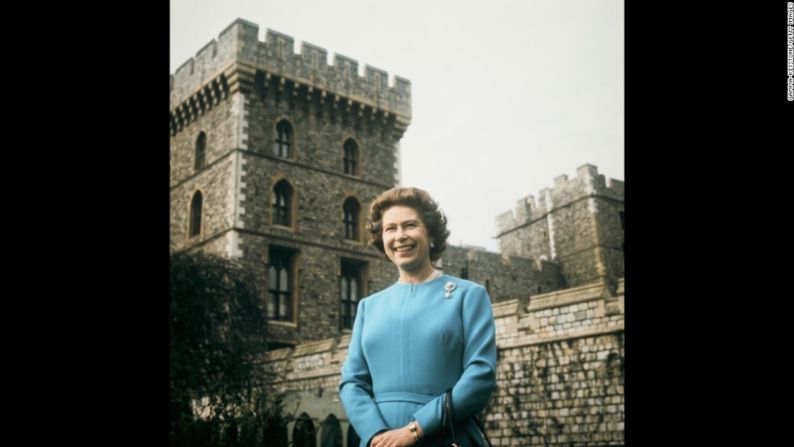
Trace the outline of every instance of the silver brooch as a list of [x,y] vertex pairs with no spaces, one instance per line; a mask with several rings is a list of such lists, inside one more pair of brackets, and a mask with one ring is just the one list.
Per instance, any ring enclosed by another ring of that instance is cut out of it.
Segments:
[[444,286],[445,292],[445,298],[450,298],[452,292],[456,287],[455,283],[451,282],[447,282]]

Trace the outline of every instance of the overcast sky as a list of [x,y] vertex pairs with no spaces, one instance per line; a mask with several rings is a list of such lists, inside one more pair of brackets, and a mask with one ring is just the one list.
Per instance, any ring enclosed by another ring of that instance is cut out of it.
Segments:
[[624,33],[622,0],[494,0],[477,2],[466,0],[171,0],[170,57],[171,74],[238,17],[260,25],[260,41],[268,28],[294,37],[296,52],[304,40],[329,51],[356,59],[362,71],[365,63],[410,80],[412,87],[412,121],[401,142],[403,185],[425,188],[439,203],[449,219],[450,243],[476,245],[497,252],[495,216],[513,209],[517,200],[553,185],[553,179],[562,174],[574,177],[577,167],[587,163],[595,165],[604,176],[624,180]]

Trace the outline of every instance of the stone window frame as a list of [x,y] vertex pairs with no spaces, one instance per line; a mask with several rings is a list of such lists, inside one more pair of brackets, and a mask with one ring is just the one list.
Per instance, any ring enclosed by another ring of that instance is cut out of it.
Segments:
[[202,129],[199,133],[196,139],[194,150],[194,172],[198,172],[202,170],[207,166],[206,159],[206,147],[207,137],[206,133]]
[[[268,197],[269,215],[268,221],[270,225],[282,228],[289,229],[293,231],[297,228],[297,214],[296,210],[297,198],[297,189],[292,181],[284,175],[277,175],[273,180],[270,188]],[[285,183],[290,188],[287,206],[288,220],[289,218],[288,226],[275,221],[274,205],[273,202],[275,198],[276,191],[275,190],[278,185]]]
[[[275,121],[273,129],[274,134],[273,143],[274,145],[272,154],[276,157],[286,159],[295,159],[296,150],[295,137],[295,127],[290,119],[284,116],[279,116]],[[287,136],[286,140],[282,140],[281,130],[278,128],[284,123],[288,128]],[[282,146],[286,144],[286,156],[282,155],[281,156]]]
[[[361,165],[361,146],[355,137],[348,135],[343,138],[341,147],[343,148],[341,153],[343,172],[344,174],[356,177],[360,177],[362,172]],[[350,162],[348,155],[348,144],[350,143],[354,144],[353,149],[354,158]],[[352,173],[348,167],[349,163],[352,163]]]
[[[367,289],[369,266],[368,262],[358,259],[344,257],[340,257],[338,276],[339,280],[339,301],[340,305],[339,326],[341,331],[345,333],[352,331],[352,327],[355,320],[355,314],[359,301],[368,295]],[[357,295],[355,299],[351,299],[350,293],[345,293],[345,290],[350,291],[351,289],[349,285],[346,289],[342,287],[346,284],[351,284],[345,279],[357,279]],[[346,315],[350,320],[345,321]],[[349,322],[349,327],[345,324]],[[347,305],[347,313],[345,311]]]
[[[187,231],[186,234],[188,240],[195,239],[202,239],[204,232],[203,218],[204,198],[206,195],[201,188],[196,188],[194,192],[190,196],[187,207],[188,207]],[[201,201],[198,211],[198,230],[194,233],[193,231],[196,218],[194,214],[194,203],[197,197],[199,197]]]
[[[363,209],[361,202],[355,193],[347,193],[342,204],[342,236],[345,241],[361,243],[364,232],[363,223],[364,222]],[[352,201],[355,203],[356,211],[354,214],[353,229],[354,234],[352,238],[348,237],[348,224],[349,226],[348,217],[347,204]]]
[[[285,245],[273,244],[269,244],[268,247],[266,266],[267,275],[266,280],[266,294],[265,315],[269,324],[273,324],[293,327],[297,327],[299,312],[299,284],[298,277],[300,257],[300,250],[296,248]],[[271,319],[270,304],[273,299],[270,280],[274,254],[286,258],[288,296],[286,305],[288,309],[288,314],[286,319]]]

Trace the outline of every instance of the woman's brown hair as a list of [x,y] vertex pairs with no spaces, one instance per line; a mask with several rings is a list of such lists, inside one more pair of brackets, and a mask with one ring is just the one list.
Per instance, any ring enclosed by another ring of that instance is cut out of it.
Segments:
[[431,244],[430,251],[430,259],[434,262],[440,259],[446,247],[446,241],[451,232],[447,230],[447,219],[437,204],[426,191],[412,187],[395,187],[380,194],[370,205],[367,228],[370,238],[370,242],[380,251],[385,254],[382,236],[382,216],[385,211],[394,206],[405,206],[410,207],[417,211],[427,229]]

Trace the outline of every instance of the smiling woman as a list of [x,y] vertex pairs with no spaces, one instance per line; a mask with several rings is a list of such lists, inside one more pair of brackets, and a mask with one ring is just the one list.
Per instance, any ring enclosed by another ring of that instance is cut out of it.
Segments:
[[371,205],[368,226],[371,242],[396,265],[400,277],[392,286],[360,301],[340,385],[340,396],[350,421],[361,439],[360,447],[410,446],[420,442],[431,447],[451,444],[453,438],[446,421],[445,404],[449,395],[454,403],[452,422],[456,443],[463,447],[488,445],[475,417],[486,405],[495,386],[496,349],[494,324],[490,300],[485,288],[475,283],[445,274],[433,267],[432,262],[441,258],[449,235],[444,214],[426,191],[415,188],[395,188],[381,194]]
[[[391,233],[386,232],[387,227],[396,227],[399,222],[393,222],[396,219],[412,217],[412,223],[423,226],[428,239],[429,248],[429,261],[433,262],[440,259],[446,247],[446,241],[450,234],[447,228],[447,220],[444,214],[426,191],[416,188],[405,187],[407,188],[393,188],[383,193],[374,200],[370,207],[369,223],[368,228],[372,244],[394,261],[386,250],[385,243]],[[399,209],[393,211],[386,219],[385,215],[394,207]],[[432,269],[432,265],[426,266]]]
[[383,213],[383,245],[385,253],[398,268],[400,272],[400,281],[420,283],[435,272],[429,261],[430,245],[428,232],[417,212],[411,207],[397,205],[390,208]]

